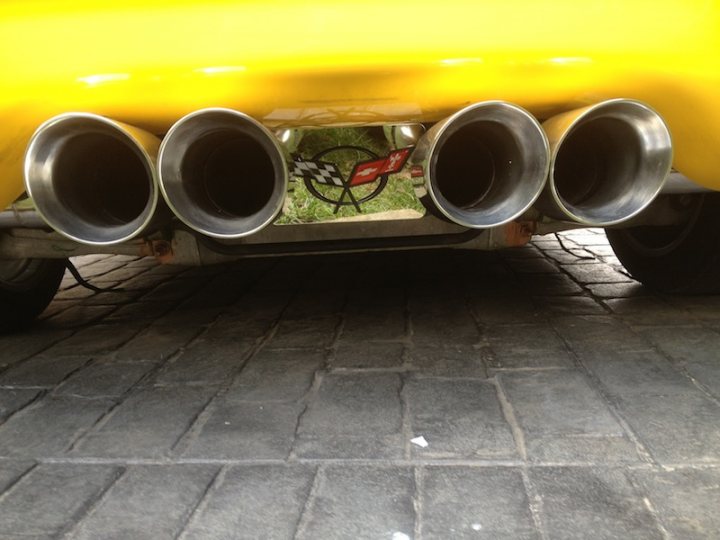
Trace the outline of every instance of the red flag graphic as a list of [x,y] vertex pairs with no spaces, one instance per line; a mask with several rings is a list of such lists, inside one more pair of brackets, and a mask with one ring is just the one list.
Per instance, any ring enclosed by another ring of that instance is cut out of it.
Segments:
[[355,167],[349,183],[350,186],[357,186],[374,182],[381,173],[381,171],[385,165],[386,159],[382,157],[381,159],[358,163]]
[[412,147],[402,149],[393,151],[387,157],[358,163],[354,169],[349,182],[349,186],[357,186],[373,182],[380,176],[399,172],[403,168],[409,157],[413,149]]

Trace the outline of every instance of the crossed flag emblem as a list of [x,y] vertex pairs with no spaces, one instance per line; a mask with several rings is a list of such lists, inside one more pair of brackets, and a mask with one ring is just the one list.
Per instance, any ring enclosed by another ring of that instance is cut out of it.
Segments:
[[357,211],[361,212],[360,205],[352,192],[352,188],[374,182],[381,177],[401,171],[405,165],[414,147],[408,147],[391,152],[388,156],[359,162],[354,167],[347,180],[346,180],[336,164],[322,161],[306,160],[299,158],[294,161],[293,175],[308,179],[323,185],[338,187],[343,189],[342,193],[336,203],[335,214],[339,210],[346,196],[348,197]]

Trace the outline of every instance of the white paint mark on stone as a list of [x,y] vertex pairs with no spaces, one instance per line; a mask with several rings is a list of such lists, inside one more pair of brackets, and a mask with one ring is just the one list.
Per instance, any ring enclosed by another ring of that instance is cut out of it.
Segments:
[[412,443],[422,448],[426,448],[429,444],[423,436],[419,436],[412,439],[411,438],[411,443]]
[[400,532],[395,532],[394,534],[393,532],[392,540],[411,540],[409,536],[407,534]]
[[479,523],[475,523],[471,524],[471,528],[475,531],[478,531],[482,530],[482,525]]

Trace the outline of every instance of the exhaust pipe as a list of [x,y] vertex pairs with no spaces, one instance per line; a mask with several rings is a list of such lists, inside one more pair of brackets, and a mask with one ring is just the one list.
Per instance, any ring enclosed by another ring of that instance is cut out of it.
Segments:
[[167,203],[181,221],[196,231],[215,238],[226,239],[240,238],[258,231],[273,222],[281,211],[288,190],[289,174],[284,152],[275,136],[257,121],[242,113],[227,109],[205,109],[189,114],[177,122],[170,130],[161,145],[159,161],[159,179],[161,189]]
[[422,167],[425,182],[417,194],[430,208],[435,207],[449,220],[469,228],[484,228],[498,226],[516,219],[532,206],[542,191],[549,170],[549,151],[547,139],[538,122],[525,110],[508,102],[492,101],[472,105],[433,126],[420,140],[413,154],[413,163]]
[[155,159],[160,143],[158,138],[138,128],[97,115],[88,113],[69,113],[52,118],[40,126],[31,139],[26,152],[24,167],[26,189],[38,212],[49,226],[65,236],[80,243],[99,246],[117,244],[131,239],[149,230],[157,209],[159,198],[155,173]]
[[537,207],[546,214],[557,219],[569,219],[590,226],[605,227],[631,219],[649,205],[661,191],[672,166],[672,142],[668,128],[658,113],[642,103],[623,99],[616,99],[561,114],[550,119],[543,124],[551,146],[551,163],[548,184]]

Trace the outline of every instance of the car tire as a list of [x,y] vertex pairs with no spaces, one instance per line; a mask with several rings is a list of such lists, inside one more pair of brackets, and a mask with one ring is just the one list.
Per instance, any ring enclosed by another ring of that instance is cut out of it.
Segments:
[[0,333],[14,331],[24,328],[37,318],[49,304],[58,289],[64,274],[66,263],[65,259],[23,259],[0,261]]
[[609,229],[605,232],[617,257],[633,277],[648,287],[660,292],[679,294],[711,294],[720,292],[720,194],[674,196],[672,201],[683,217],[682,223],[666,226],[639,226],[622,229]]

